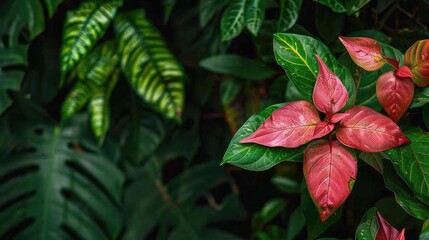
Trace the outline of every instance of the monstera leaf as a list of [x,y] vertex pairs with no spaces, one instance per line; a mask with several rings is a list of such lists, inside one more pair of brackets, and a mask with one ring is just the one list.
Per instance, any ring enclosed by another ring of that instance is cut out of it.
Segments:
[[0,203],[2,210],[0,214],[2,225],[0,229],[0,238],[15,239],[116,239],[120,231],[122,224],[120,209],[120,204],[123,181],[122,173],[112,164],[113,160],[105,153],[97,148],[96,144],[87,137],[83,128],[85,119],[79,118],[60,127],[44,121],[21,118],[14,119],[12,124],[16,145],[11,154],[0,159],[0,192],[2,196]]
[[184,82],[183,84],[184,73],[181,66],[169,50],[166,44],[157,30],[147,19],[143,10],[137,10],[129,13],[119,15],[115,20],[115,29],[117,36],[121,58],[120,64],[123,72],[131,85],[142,98],[167,117],[179,119],[182,113],[184,101]]
[[63,77],[70,70],[85,56],[86,56],[99,39],[103,36],[111,21],[115,15],[117,10],[122,4],[122,0],[108,0],[106,1],[96,0],[94,1],[86,1],[81,4],[77,10],[68,12],[68,13],[64,28],[63,45],[61,51],[61,72]]

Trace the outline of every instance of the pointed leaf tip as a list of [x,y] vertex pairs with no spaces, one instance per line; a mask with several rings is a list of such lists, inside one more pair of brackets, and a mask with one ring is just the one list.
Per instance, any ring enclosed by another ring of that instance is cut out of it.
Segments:
[[388,223],[382,216],[378,211],[377,213],[377,217],[379,224],[379,228],[376,236],[376,240],[405,240],[405,229],[404,229],[400,232]]
[[405,66],[401,66],[396,72],[396,74],[398,77],[407,78],[411,78],[412,76],[411,69],[410,71],[409,67]]
[[373,71],[377,70],[383,66],[387,62],[384,57],[381,50],[381,46],[376,40],[368,38],[360,37],[339,37],[339,39],[342,43],[348,52],[350,56],[355,63],[362,68],[367,71]]
[[330,143],[326,140],[317,140],[308,145],[308,146],[304,153],[304,161],[303,170],[307,185],[310,195],[317,207],[322,222],[324,222],[342,205],[349,195],[352,187],[349,183],[351,179],[356,179],[357,173],[357,162],[351,153],[337,141]]
[[272,115],[265,121],[262,124],[254,133],[240,141],[240,143],[255,143],[270,147],[277,147],[296,148],[310,141],[313,137],[316,126],[320,121],[320,119],[317,111],[311,103],[307,101],[296,101],[285,105],[272,113]]
[[317,109],[322,112],[327,114],[329,120],[333,114],[337,113],[345,105],[348,100],[348,95],[347,91],[345,87],[338,77],[328,68],[320,57],[316,55],[319,67],[319,71],[313,92],[313,101]]

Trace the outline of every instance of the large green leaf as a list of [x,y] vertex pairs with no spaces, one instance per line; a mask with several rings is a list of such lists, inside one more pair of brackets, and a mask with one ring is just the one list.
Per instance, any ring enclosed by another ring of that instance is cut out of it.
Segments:
[[396,170],[401,177],[411,189],[415,193],[416,197],[427,204],[429,204],[429,162],[427,161],[429,154],[429,148],[427,147],[429,143],[429,134],[419,129],[415,129],[404,132],[406,136],[410,139],[411,143],[386,151],[385,153],[393,163]]
[[361,221],[356,231],[355,238],[357,240],[364,240],[375,239],[376,236],[379,228],[379,225],[376,216],[377,211],[376,208],[372,208],[366,212]]
[[412,191],[406,184],[398,175],[390,162],[385,162],[383,166],[384,170],[384,174],[383,175],[386,187],[394,193],[396,202],[408,213],[413,216],[419,219],[424,220],[429,219],[429,206],[417,198]]
[[258,80],[267,78],[273,75],[273,70],[264,64],[255,60],[232,54],[225,54],[204,59],[200,62],[200,66],[208,70],[215,72],[225,74],[229,74],[241,78],[252,80]]
[[234,0],[226,9],[222,16],[221,23],[221,29],[222,41],[226,41],[231,40],[236,37],[241,33],[244,28],[245,24],[245,12],[246,0]]
[[115,29],[117,36],[121,58],[120,62],[122,70],[137,94],[159,111],[169,118],[174,118],[179,119],[182,113],[184,102],[184,73],[181,66],[169,50],[166,44],[157,30],[147,19],[143,10],[138,10],[120,15],[115,19]]
[[265,18],[265,8],[266,0],[247,0],[245,12],[245,17],[246,25],[250,32],[255,36],[257,36],[260,28]]
[[302,156],[305,145],[298,148],[291,149],[279,147],[268,147],[252,143],[240,143],[238,142],[255,132],[264,121],[276,110],[285,104],[278,104],[269,107],[249,118],[237,132],[232,139],[227,149],[223,158],[222,164],[228,163],[247,170],[258,171],[266,170],[283,161],[302,161]]
[[15,149],[11,154],[0,160],[1,169],[0,174],[2,181],[0,185],[0,192],[1,196],[0,205],[5,207],[0,214],[0,237],[6,239],[33,239],[37,240],[56,239],[116,239],[122,227],[122,218],[120,208],[122,188],[124,180],[122,174],[112,163],[111,156],[98,149],[96,145],[87,135],[83,127],[87,119],[77,118],[61,127],[53,125],[45,121],[39,121],[18,116],[12,120],[14,138],[17,142]]
[[277,32],[285,32],[289,30],[296,22],[298,18],[298,15],[300,11],[302,3],[302,0],[280,0],[280,13],[277,25]]
[[284,68],[290,79],[304,98],[309,101],[312,101],[312,94],[318,71],[318,64],[315,55],[320,56],[329,69],[333,71],[341,80],[344,84],[349,94],[349,100],[346,106],[346,108],[354,102],[356,95],[356,87],[350,70],[340,64],[330,52],[328,48],[322,43],[312,37],[294,34],[275,33],[274,36],[274,53],[278,64]]
[[116,13],[118,8],[122,5],[122,0],[94,0],[92,1],[84,1],[76,10],[68,12],[64,28],[63,41],[61,52],[61,72],[62,76],[61,81],[67,72],[74,68],[79,61],[88,54],[90,50],[94,47],[98,40],[102,37],[109,26]]

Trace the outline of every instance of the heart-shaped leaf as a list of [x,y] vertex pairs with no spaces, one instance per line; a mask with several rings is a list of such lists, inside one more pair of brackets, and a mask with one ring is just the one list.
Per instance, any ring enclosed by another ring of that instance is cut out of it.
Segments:
[[375,40],[370,38],[360,37],[338,37],[348,52],[352,59],[356,64],[362,68],[367,71],[374,71],[379,69],[387,62],[384,57],[381,51],[381,45]]
[[339,141],[345,145],[362,151],[371,152],[378,152],[387,150],[401,145],[404,143],[410,143],[409,139],[403,134],[398,126],[389,118],[367,107],[361,106],[356,106],[346,111],[349,115],[341,120],[336,135]]
[[322,223],[323,222],[342,205],[350,193],[357,175],[357,162],[352,154],[337,141],[330,142],[326,140],[317,140],[308,145],[308,146],[304,153],[304,161],[303,170],[309,192],[318,209]]
[[313,92],[313,101],[317,109],[322,112],[327,114],[328,120],[330,120],[331,116],[341,110],[344,106],[348,100],[348,95],[347,91],[342,83],[336,75],[328,68],[320,57],[316,56],[319,66],[319,72],[317,77],[315,86]]
[[379,229],[376,238],[376,240],[405,240],[405,235],[404,237],[405,229],[404,229],[400,232],[389,224],[381,215],[378,211],[377,213],[377,217],[379,224]]
[[394,122],[398,122],[399,120],[406,111],[410,105],[412,101],[414,92],[414,85],[410,78],[405,78],[397,76],[394,71],[390,71],[381,75],[377,81],[376,90],[378,100],[389,116]]
[[247,120],[234,136],[229,145],[223,158],[222,164],[228,163],[244,169],[256,171],[262,171],[270,168],[282,161],[301,161],[304,148],[304,146],[292,149],[275,147],[270,148],[256,144],[252,144],[248,143],[244,144],[240,143],[240,141],[255,132],[258,128],[266,119],[270,117],[273,112],[283,106],[285,104],[276,104],[278,105],[273,105],[254,115]]
[[317,111],[311,103],[306,101],[297,101],[285,105],[277,110],[260,126],[256,132],[240,141],[240,143],[255,143],[270,147],[280,147],[293,148],[298,147],[306,143],[312,139],[317,125],[320,121],[320,119]]
[[412,79],[417,86],[423,87],[429,85],[429,40],[421,40],[414,43],[406,52],[404,58],[405,65],[409,66],[413,76]]
[[274,42],[273,44],[275,57],[278,64],[284,68],[288,76],[304,99],[311,101],[314,87],[318,72],[318,64],[315,55],[319,56],[330,70],[342,81],[347,90],[349,96],[349,100],[346,106],[348,106],[352,104],[356,96],[356,86],[352,75],[349,69],[340,64],[330,52],[327,46],[312,37],[295,34],[276,33],[274,36]]

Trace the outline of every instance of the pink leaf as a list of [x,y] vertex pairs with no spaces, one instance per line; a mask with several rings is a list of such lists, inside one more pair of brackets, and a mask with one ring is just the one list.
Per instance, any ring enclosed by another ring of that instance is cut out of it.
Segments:
[[396,71],[396,75],[399,77],[402,77],[411,78],[412,76],[411,70],[406,66],[402,66]]
[[330,144],[327,140],[318,140],[311,143],[304,152],[304,161],[303,166],[304,174],[310,195],[317,206],[320,216],[322,222],[326,221],[329,216],[345,201],[350,193],[357,175],[357,162],[351,153],[341,145],[338,141],[334,141]]
[[345,47],[352,59],[356,64],[362,68],[367,71],[373,71],[377,70],[387,62],[384,57],[381,51],[381,46],[376,40],[368,38],[360,37],[339,37],[340,40]]
[[344,113],[337,113],[333,115],[330,120],[331,123],[336,123],[340,121],[344,118],[348,116],[350,114]]
[[313,139],[320,138],[330,133],[333,129],[335,125],[332,123],[326,122],[324,121],[317,124],[315,129]]
[[405,65],[409,66],[412,73],[412,79],[415,84],[421,87],[425,87],[425,86],[429,85],[429,40],[427,39],[418,41],[411,46],[406,52],[404,56]]
[[313,101],[317,109],[322,112],[327,114],[328,119],[335,113],[339,111],[346,103],[348,99],[348,95],[347,91],[344,86],[340,80],[324,63],[321,58],[316,55],[317,60],[319,65],[319,71],[313,92]]
[[404,236],[405,229],[402,230],[401,233],[396,229],[389,224],[381,215],[378,211],[377,216],[379,224],[379,228],[376,236],[376,240],[405,240],[405,234]]
[[405,78],[399,77],[392,71],[390,71],[381,75],[377,81],[376,88],[376,93],[378,100],[389,116],[394,122],[398,121],[406,111],[410,105],[412,101],[414,92],[414,85],[410,78]]
[[251,142],[270,147],[275,147],[279,146],[289,148],[294,148],[303,145],[313,138],[315,128],[320,121],[320,119],[317,111],[311,103],[307,101],[296,101],[285,105],[272,113],[272,115],[252,134],[246,138],[240,141],[240,143],[249,143]]
[[346,111],[349,115],[341,120],[338,128],[336,134],[338,140],[345,145],[366,152],[381,152],[410,142],[408,138],[403,134],[398,126],[389,118],[367,107],[361,106],[356,106]]

